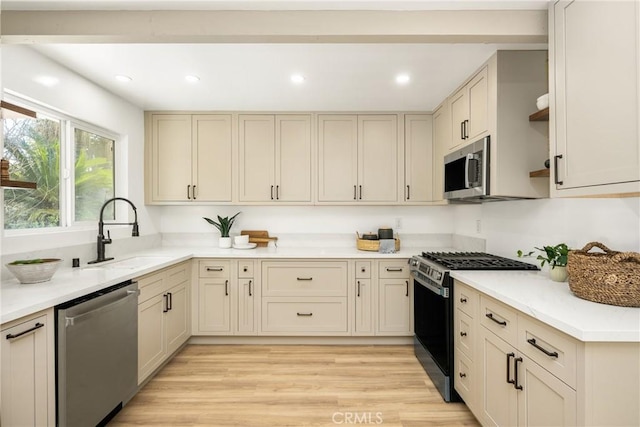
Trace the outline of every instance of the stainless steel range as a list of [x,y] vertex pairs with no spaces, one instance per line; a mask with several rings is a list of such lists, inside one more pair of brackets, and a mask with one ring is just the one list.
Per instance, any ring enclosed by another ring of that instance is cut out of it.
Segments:
[[414,342],[415,354],[443,397],[448,402],[461,400],[453,385],[452,373],[454,364],[453,341],[453,280],[449,274],[451,270],[538,270],[538,266],[485,253],[475,252],[424,252],[420,255],[414,256],[409,260],[411,273],[414,284],[414,305],[415,333]]

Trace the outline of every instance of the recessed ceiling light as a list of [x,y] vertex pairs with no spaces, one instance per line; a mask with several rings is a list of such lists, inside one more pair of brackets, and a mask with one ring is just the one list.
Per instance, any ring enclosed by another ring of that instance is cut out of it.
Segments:
[[38,76],[34,78],[34,81],[44,86],[51,87],[56,85],[59,83],[59,79],[57,77],[42,75],[43,76]]
[[116,75],[115,78],[118,81],[123,83],[127,83],[132,81],[133,79],[130,77],[126,75]]
[[185,79],[188,83],[196,83],[200,81],[200,78],[196,75],[187,75],[186,74]]
[[293,84],[301,84],[305,81],[305,77],[303,75],[299,74],[292,74],[290,78]]
[[410,77],[408,74],[404,73],[402,74],[398,74],[395,79],[397,84],[404,85],[409,83],[410,81]]

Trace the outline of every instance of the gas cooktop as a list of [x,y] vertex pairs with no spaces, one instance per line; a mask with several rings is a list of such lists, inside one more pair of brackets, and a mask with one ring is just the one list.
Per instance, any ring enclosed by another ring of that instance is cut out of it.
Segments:
[[481,252],[422,252],[423,258],[439,265],[444,269],[451,270],[540,270],[535,265]]

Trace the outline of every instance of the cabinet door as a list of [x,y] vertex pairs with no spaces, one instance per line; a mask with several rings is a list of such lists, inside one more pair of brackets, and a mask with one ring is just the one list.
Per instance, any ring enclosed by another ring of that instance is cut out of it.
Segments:
[[189,323],[189,309],[188,286],[188,282],[183,282],[171,288],[167,291],[167,295],[169,304],[169,309],[166,313],[166,330],[167,354],[171,354],[181,346],[190,336]]
[[275,201],[275,117],[271,115],[239,115],[239,202],[267,202]]
[[[558,161],[557,180],[563,182],[555,188],[562,189],[628,182],[640,180],[638,117],[639,92],[638,63],[639,59],[638,18],[639,3],[635,1],[575,1],[571,2],[557,2],[554,6],[555,19],[553,40],[555,65],[556,111],[555,117],[556,155],[563,155]],[[585,189],[583,194],[597,194],[604,189]],[[633,185],[634,191],[640,191],[639,185]]]
[[518,393],[518,426],[577,426],[577,407],[576,392],[563,382],[527,357],[521,356],[523,360],[518,366],[518,384],[523,388]]
[[358,201],[371,202],[396,202],[398,198],[398,154],[397,115],[367,115],[358,117]]
[[411,314],[412,310],[411,298],[412,294],[412,290],[409,284],[409,279],[380,279],[378,289],[379,293],[378,300],[378,322],[377,335],[410,335],[413,331]]
[[433,200],[433,143],[432,116],[428,115],[405,115],[405,191],[404,200],[408,202],[424,202]]
[[254,310],[255,310],[255,281],[252,279],[240,279],[238,283],[237,320],[237,333],[243,335],[255,335],[257,331],[256,330]]
[[374,331],[372,313],[373,315],[373,292],[371,279],[356,279],[355,313],[355,335],[373,335]]
[[450,107],[447,99],[433,114],[433,142],[434,146],[433,167],[433,201],[440,201],[444,199],[444,156],[448,152],[451,145],[451,128]]
[[357,198],[356,190],[358,175],[357,169],[358,161],[358,134],[357,115],[320,115],[318,119],[318,202],[354,202]]
[[489,100],[488,91],[488,69],[486,66],[479,72],[477,73],[467,85],[468,91],[468,106],[469,108],[466,141],[468,143],[474,142],[484,135],[488,130],[488,126],[489,122],[488,115],[489,108],[488,104]]
[[167,352],[165,317],[167,299],[164,294],[160,294],[138,305],[138,384],[140,384],[162,363]]
[[514,348],[483,327],[479,326],[480,331],[479,356],[480,383],[481,409],[479,416],[481,423],[486,426],[515,426],[517,422],[517,391],[512,384],[507,382],[507,379],[514,380],[514,360],[516,353]]
[[276,200],[287,202],[311,202],[311,128],[309,115],[277,115],[276,120],[276,157],[277,161],[276,170]]
[[468,95],[467,88],[466,86],[462,88],[451,97],[450,104],[450,113],[451,137],[449,141],[448,152],[450,152],[456,148],[466,143],[465,134],[465,121],[468,120],[468,113],[469,109],[468,104]]
[[49,363],[47,359],[54,357],[53,348],[48,348],[47,341],[47,336],[53,326],[51,319],[44,315],[2,331],[1,356],[2,363],[1,376],[2,380],[1,389],[2,394],[1,411],[1,421],[4,426],[40,426],[55,425],[55,416],[50,416],[48,401],[49,397],[48,376],[54,374],[48,372]]
[[151,164],[152,173],[151,182],[153,201],[185,201],[191,197],[190,188],[192,184],[192,130],[191,115],[183,114],[153,114],[152,119]]
[[193,143],[192,164],[194,165],[192,182],[194,186],[192,196],[194,200],[205,201],[230,202],[232,198],[232,154],[231,115],[196,115],[192,117],[193,131]]
[[199,331],[204,332],[215,332],[218,334],[231,334],[231,311],[230,284],[228,279],[204,278],[200,278],[199,285],[199,315]]

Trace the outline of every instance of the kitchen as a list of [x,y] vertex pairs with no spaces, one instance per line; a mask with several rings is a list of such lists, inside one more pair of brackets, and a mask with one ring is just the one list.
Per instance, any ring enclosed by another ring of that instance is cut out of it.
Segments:
[[[230,216],[241,210],[235,230],[268,228],[275,235],[279,236],[281,245],[302,246],[309,237],[322,246],[353,247],[353,232],[375,230],[381,225],[390,225],[400,233],[404,247],[419,248],[426,237],[428,246],[441,247],[458,247],[465,244],[483,244],[478,250],[513,258],[517,250],[564,241],[572,248],[578,248],[592,240],[600,241],[619,251],[639,251],[639,197],[609,198],[568,198],[556,197],[548,199],[508,201],[468,205],[426,206],[395,205],[391,206],[334,206],[186,205],[164,206],[145,205],[144,178],[144,148],[143,109],[131,104],[84,79],[79,79],[69,70],[22,46],[4,46],[3,51],[3,86],[40,102],[77,115],[82,119],[126,136],[126,171],[129,184],[117,192],[126,195],[138,206],[141,238],[127,238],[130,228],[113,228],[114,244],[107,249],[117,257],[156,246],[163,242],[187,241],[196,246],[210,245],[216,238],[212,228],[199,218],[213,215]],[[21,254],[36,256],[54,255],[67,261],[79,257],[83,263],[95,258],[95,224],[91,229],[61,233],[12,235],[6,231],[2,240],[3,265]],[[49,70],[73,86],[44,89],[21,77],[25,69]],[[455,82],[432,105],[421,107],[391,105],[385,110],[434,111],[439,102],[458,86]],[[466,74],[460,75],[459,83],[485,60],[477,59]],[[251,111],[278,111],[278,108],[251,106]],[[84,97],[67,97],[67,93],[83,93]],[[360,108],[344,107],[334,110],[353,111]],[[531,98],[531,112],[535,111],[535,98]],[[185,110],[193,107],[180,106],[177,110]],[[7,66],[19,62],[20,68]],[[549,212],[553,212],[553,220],[549,221]],[[299,110],[315,110],[307,107]],[[416,236],[413,245],[410,239]]]

